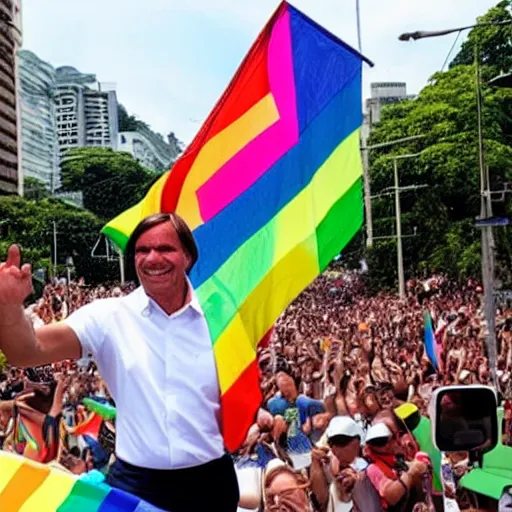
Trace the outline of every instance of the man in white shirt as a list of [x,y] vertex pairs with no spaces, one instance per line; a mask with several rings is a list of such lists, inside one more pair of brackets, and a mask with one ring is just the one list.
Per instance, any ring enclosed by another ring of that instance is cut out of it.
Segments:
[[220,426],[220,394],[212,344],[206,320],[187,276],[199,256],[191,230],[177,214],[157,214],[143,220],[135,230],[128,245],[128,257],[133,256],[140,287],[126,297],[99,299],[75,312],[64,321],[33,330],[23,312],[23,302],[32,290],[30,265],[20,266],[20,253],[17,246],[10,247],[7,262],[0,264],[0,347],[11,364],[18,366],[36,366],[62,360],[93,356],[117,406],[116,435],[116,461],[106,478],[109,484],[132,493],[162,509],[174,512],[198,512],[210,509],[236,512],[239,497],[238,486],[231,458],[225,452]]

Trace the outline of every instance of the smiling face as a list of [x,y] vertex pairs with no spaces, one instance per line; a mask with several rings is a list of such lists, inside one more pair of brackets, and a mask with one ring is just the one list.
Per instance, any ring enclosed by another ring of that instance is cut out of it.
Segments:
[[277,373],[276,377],[277,383],[279,390],[284,398],[288,401],[292,402],[296,400],[298,394],[296,385],[294,380],[291,376],[286,373],[281,371]]
[[137,274],[141,284],[148,295],[154,298],[163,296],[182,291],[186,281],[186,272],[190,265],[190,257],[183,248],[175,229],[171,222],[164,222],[145,231],[138,239],[135,246],[135,265]]

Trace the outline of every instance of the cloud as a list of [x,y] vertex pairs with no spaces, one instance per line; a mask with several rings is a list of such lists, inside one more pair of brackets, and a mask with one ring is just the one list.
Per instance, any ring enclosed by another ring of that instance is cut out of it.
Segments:
[[[227,85],[250,46],[278,4],[275,0],[147,0],[89,0],[85,2],[63,0],[23,0],[24,42],[26,47],[54,65],[72,65],[84,72],[95,72],[100,81],[117,82],[118,100],[158,131],[165,133],[171,130],[188,143]],[[407,43],[398,42],[399,33],[420,29],[436,29],[471,24],[476,17],[495,4],[494,0],[390,0],[360,0],[361,8],[363,52],[377,64],[372,70],[366,68],[364,74],[364,96],[368,95],[370,81],[407,81],[410,92],[417,92],[426,82],[430,75],[439,70],[453,41],[450,37]],[[292,4],[353,46],[357,46],[355,0],[294,0]]]

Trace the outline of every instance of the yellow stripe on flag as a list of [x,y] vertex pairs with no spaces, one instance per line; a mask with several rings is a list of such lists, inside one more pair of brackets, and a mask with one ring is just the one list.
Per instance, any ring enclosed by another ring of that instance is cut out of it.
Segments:
[[50,469],[46,466],[29,461],[22,464],[21,466],[12,477],[7,485],[0,494],[0,512],[18,512],[27,499],[38,489],[50,473]]
[[14,475],[19,469],[23,463],[23,459],[16,456],[12,455],[7,452],[0,452],[0,494],[6,488],[9,482]]
[[[253,362],[255,355],[255,347],[252,340],[257,344],[273,325],[290,301],[290,297],[294,298],[315,279],[319,272],[317,255],[316,236],[313,232],[310,238],[297,246],[268,273],[247,299],[229,325],[222,333],[214,346],[220,385],[221,393],[225,393],[237,379],[242,372]],[[237,358],[232,358],[235,353]]]
[[207,142],[199,152],[188,174],[183,186],[177,206],[176,212],[186,219],[191,231],[203,223],[200,213],[196,190],[212,176],[251,141],[279,120],[279,114],[272,94],[270,92],[236,120]]
[[19,510],[19,512],[54,512],[65,500],[70,493],[77,480],[70,475],[55,469],[54,469],[44,482],[24,504]]

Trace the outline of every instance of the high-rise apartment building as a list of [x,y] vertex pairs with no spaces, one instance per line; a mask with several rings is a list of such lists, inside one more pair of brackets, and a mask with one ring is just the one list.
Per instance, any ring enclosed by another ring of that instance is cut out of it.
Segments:
[[39,179],[52,193],[59,187],[59,173],[58,146],[56,129],[54,96],[55,86],[55,69],[48,63],[42,60],[33,53],[22,49],[19,53],[19,83],[21,114],[21,151],[23,176]]
[[173,133],[169,134],[167,143],[160,135],[155,133],[148,128],[138,128],[138,131],[128,131],[119,133],[118,150],[130,153],[141,165],[150,170],[155,171],[167,171],[177,158],[182,150],[181,145]]
[[115,87],[110,84],[97,83],[95,75],[81,73],[74,68],[69,66],[57,68],[55,94],[57,136],[59,145],[60,159],[64,158],[67,151],[74,148],[87,146],[94,147],[109,147],[115,150],[117,148],[118,134],[117,101]]
[[21,42],[21,5],[19,0],[0,0],[0,194],[16,193],[20,192],[19,188],[18,133],[19,124],[18,120],[17,81],[17,52]]

